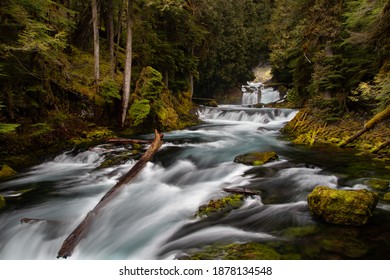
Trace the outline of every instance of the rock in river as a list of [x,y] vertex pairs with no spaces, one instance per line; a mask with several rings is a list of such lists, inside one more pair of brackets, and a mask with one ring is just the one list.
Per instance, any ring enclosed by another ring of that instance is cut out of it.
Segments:
[[241,155],[235,157],[234,162],[248,165],[257,166],[262,165],[268,162],[273,161],[278,159],[278,155],[274,152],[253,152]]
[[367,190],[338,190],[323,186],[317,186],[308,197],[308,203],[311,214],[316,217],[329,223],[343,225],[363,225],[367,223],[372,216],[378,200],[378,196],[377,194]]

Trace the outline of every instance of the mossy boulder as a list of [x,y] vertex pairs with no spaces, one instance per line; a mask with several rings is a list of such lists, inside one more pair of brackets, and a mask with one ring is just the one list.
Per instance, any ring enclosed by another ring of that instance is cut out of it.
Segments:
[[208,204],[206,205],[200,206],[199,209],[195,215],[195,216],[202,217],[207,217],[213,215],[218,214],[222,215],[227,213],[234,209],[241,207],[244,201],[244,196],[240,194],[237,194],[229,196],[220,199],[214,200],[210,200]]
[[259,166],[272,161],[279,159],[278,155],[274,152],[270,151],[271,152],[252,152],[241,155],[235,157],[234,162],[238,163],[247,164],[245,165]]
[[310,212],[313,216],[329,223],[341,225],[363,225],[367,223],[372,216],[378,201],[378,196],[377,194],[367,190],[338,190],[330,188],[326,186],[317,186],[308,197],[308,203]]
[[1,211],[4,207],[5,209],[6,203],[4,197],[0,195],[0,209]]
[[3,178],[5,178],[13,176],[17,174],[17,172],[11,168],[11,167],[7,165],[2,165],[4,166],[0,166],[0,179]]

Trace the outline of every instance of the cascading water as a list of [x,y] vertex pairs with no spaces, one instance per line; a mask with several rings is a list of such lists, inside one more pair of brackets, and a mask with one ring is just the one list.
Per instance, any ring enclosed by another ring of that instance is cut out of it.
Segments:
[[[347,259],[339,248],[321,247],[321,243],[345,234],[334,227],[325,227],[312,219],[307,208],[306,196],[316,185],[339,186],[338,177],[315,166],[313,162],[324,162],[319,153],[303,152],[279,138],[279,129],[296,114],[296,110],[267,108],[257,109],[226,105],[219,108],[201,107],[198,114],[204,123],[191,129],[165,133],[164,145],[133,182],[123,188],[118,196],[107,205],[96,219],[86,238],[76,248],[71,259],[170,259],[179,257],[196,248],[201,248],[209,244],[243,243],[252,241],[276,244],[279,251],[295,255],[299,254],[304,258],[322,258],[338,254]],[[50,161],[34,167],[14,179],[0,184],[0,191],[9,201],[9,207],[0,214],[0,259],[54,259],[63,241],[109,189],[113,186],[120,176],[134,165],[135,160],[131,159],[124,163],[106,167],[102,163],[110,157],[126,154],[131,158],[132,150],[125,147],[104,144],[80,153],[66,153]],[[206,219],[194,218],[194,214],[200,206],[209,201],[227,195],[221,189],[240,186],[260,192],[260,196],[248,197],[243,206],[220,218]],[[280,157],[278,161],[254,168],[233,162],[235,156],[252,151],[270,151],[276,151]],[[318,229],[309,238],[289,240],[285,233],[298,228]],[[389,253],[390,249],[378,241],[377,247],[382,249],[374,258]],[[21,218],[43,219],[32,223],[20,224]],[[382,211],[387,215],[390,210],[381,204]],[[378,238],[377,227],[373,227],[374,236]],[[307,246],[311,247],[309,253],[301,251]],[[385,220],[381,225],[382,230],[389,223]],[[360,184],[352,183],[345,187],[355,187]],[[366,227],[364,236],[370,238]],[[337,162],[333,156],[332,165]]]
[[242,90],[243,94],[242,99],[242,105],[246,106],[249,105],[254,105],[259,103],[263,104],[267,104],[271,103],[276,102],[282,99],[279,92],[278,91],[273,89],[273,88],[266,87],[261,83],[254,83],[250,82],[246,85],[242,86]]

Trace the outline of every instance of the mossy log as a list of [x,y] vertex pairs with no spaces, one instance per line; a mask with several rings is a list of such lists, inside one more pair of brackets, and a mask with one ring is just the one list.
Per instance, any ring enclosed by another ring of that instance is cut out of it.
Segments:
[[381,150],[390,145],[390,139],[388,139],[388,140],[384,142],[378,146],[373,148],[371,151],[372,153],[376,153]]
[[352,142],[368,131],[372,129],[379,123],[389,118],[390,118],[390,107],[389,105],[386,109],[377,114],[364,125],[364,128],[359,131],[352,136],[341,142],[338,146],[340,147],[344,147],[348,144]]
[[95,218],[99,212],[103,208],[117,195],[119,190],[134,179],[146,165],[148,161],[150,161],[154,155],[162,145],[163,135],[159,133],[155,129],[155,136],[154,140],[148,149],[143,155],[140,159],[127,173],[122,176],[115,186],[114,186],[108,191],[94,208],[94,209],[90,211],[84,219],[65,240],[62,245],[58,253],[57,258],[66,258],[72,255],[75,248],[78,244],[86,235]]

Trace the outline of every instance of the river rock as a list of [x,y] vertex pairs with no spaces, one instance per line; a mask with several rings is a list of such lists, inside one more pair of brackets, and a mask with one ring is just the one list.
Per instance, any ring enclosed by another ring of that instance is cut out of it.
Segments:
[[378,179],[370,179],[365,182],[372,190],[379,191],[385,191],[389,188],[389,184],[390,182],[388,180]]
[[13,170],[10,166],[6,165],[2,165],[1,167],[0,165],[0,178],[4,178],[11,177],[17,174],[17,172]]
[[257,166],[265,164],[265,163],[273,161],[279,159],[278,155],[274,152],[252,152],[241,155],[235,157],[234,162],[248,165]]
[[378,196],[376,193],[366,190],[338,190],[330,188],[326,186],[317,186],[308,197],[308,203],[311,214],[316,217],[329,223],[341,225],[363,225],[367,223],[372,216],[378,201]]
[[386,193],[385,193],[383,197],[383,200],[388,201],[390,201],[390,192]]

